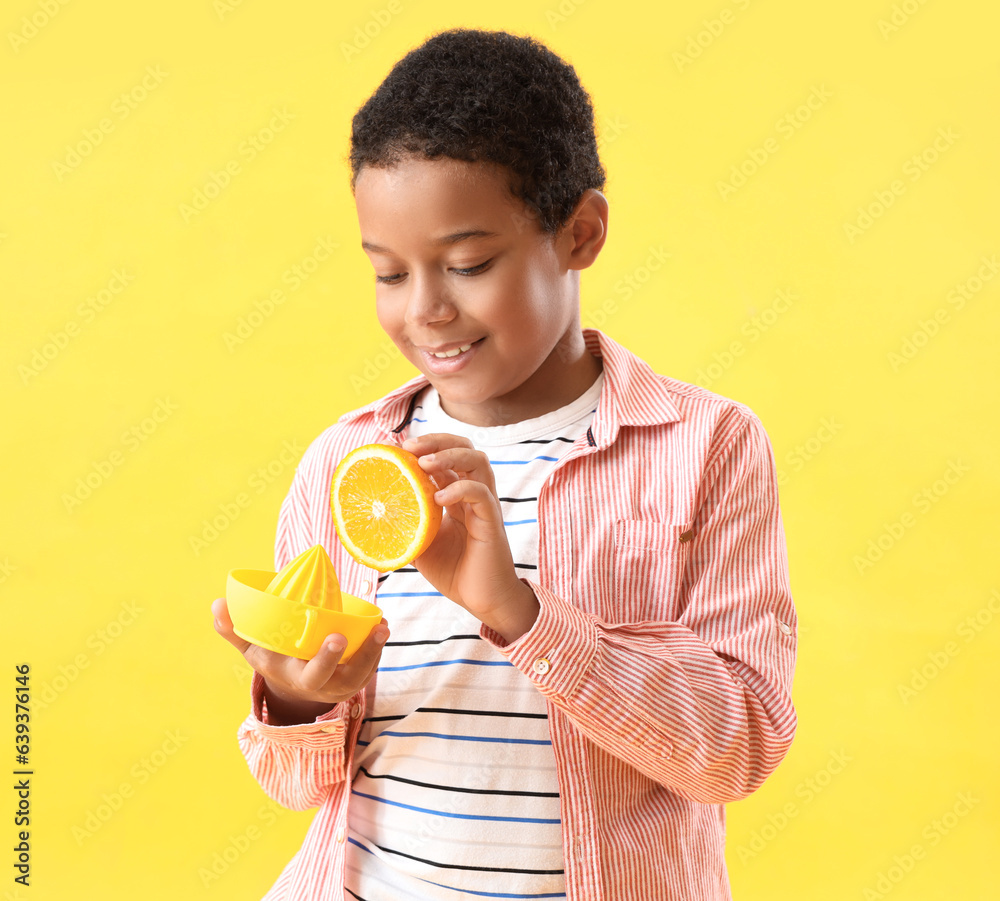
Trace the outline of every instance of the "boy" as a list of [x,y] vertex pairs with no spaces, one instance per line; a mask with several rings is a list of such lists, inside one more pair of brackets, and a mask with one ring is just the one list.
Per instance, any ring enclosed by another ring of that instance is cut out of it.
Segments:
[[[306,450],[279,516],[275,567],[317,542],[328,548],[345,592],[377,602],[387,616],[351,661],[338,666],[344,639],[332,634],[314,659],[305,662],[263,650],[234,636],[223,599],[213,604],[217,628],[253,665],[252,709],[238,736],[252,771],[268,794],[290,809],[320,808],[301,847],[266,899],[447,899],[473,897],[704,901],[730,898],[724,860],[724,803],[751,794],[785,756],[796,726],[790,694],[796,628],[771,448],[757,417],[740,403],[662,376],[600,332],[579,327],[579,272],[594,263],[605,241],[608,216],[590,101],[571,67],[534,40],[502,33],[455,29],[435,36],[403,58],[353,119],[351,166],[362,244],[375,270],[379,323],[422,375],[329,428]],[[411,566],[382,576],[356,563],[339,545],[328,506],[333,467],[350,449],[370,442],[403,443],[435,479],[446,514],[436,540]]]

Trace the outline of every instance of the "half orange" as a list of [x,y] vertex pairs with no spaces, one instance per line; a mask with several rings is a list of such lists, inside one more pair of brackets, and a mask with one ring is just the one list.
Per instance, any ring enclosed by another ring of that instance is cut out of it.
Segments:
[[336,467],[331,484],[331,509],[337,533],[346,550],[359,562],[383,573],[405,566],[422,553],[434,539],[441,523],[442,509],[432,498],[437,490],[431,479],[419,466],[415,455],[396,446],[370,443],[347,454]]

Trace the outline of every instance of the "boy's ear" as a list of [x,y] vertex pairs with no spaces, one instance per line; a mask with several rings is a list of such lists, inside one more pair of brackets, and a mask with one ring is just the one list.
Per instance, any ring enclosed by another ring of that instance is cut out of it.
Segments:
[[568,268],[582,270],[593,264],[604,244],[607,234],[609,206],[606,197],[596,189],[592,188],[586,190],[578,202],[570,219],[563,228],[561,239],[565,244]]

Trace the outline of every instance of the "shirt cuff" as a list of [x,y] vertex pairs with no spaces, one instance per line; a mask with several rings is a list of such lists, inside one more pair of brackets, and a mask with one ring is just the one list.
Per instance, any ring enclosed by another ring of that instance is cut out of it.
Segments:
[[598,650],[598,627],[592,617],[549,590],[528,579],[521,579],[533,590],[539,603],[539,613],[531,629],[510,643],[485,624],[480,629],[480,636],[492,645],[517,668],[528,676],[542,693],[555,699],[565,699],[572,696],[585,676]]
[[251,685],[251,695],[252,711],[248,721],[260,735],[287,740],[297,735],[315,737],[319,733],[328,733],[333,744],[343,743],[350,706],[357,701],[352,699],[335,704],[330,710],[316,717],[312,722],[292,725],[276,725],[267,722],[264,694],[265,679],[254,670]]

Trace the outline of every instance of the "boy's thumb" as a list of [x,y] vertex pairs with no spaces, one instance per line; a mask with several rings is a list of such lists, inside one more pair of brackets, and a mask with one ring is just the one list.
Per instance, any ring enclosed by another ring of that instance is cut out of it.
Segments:
[[241,654],[249,647],[250,643],[235,634],[225,598],[217,598],[211,605],[212,612],[214,617],[214,625],[217,632],[231,644],[239,650]]

